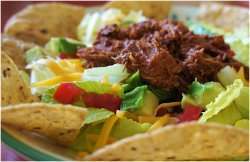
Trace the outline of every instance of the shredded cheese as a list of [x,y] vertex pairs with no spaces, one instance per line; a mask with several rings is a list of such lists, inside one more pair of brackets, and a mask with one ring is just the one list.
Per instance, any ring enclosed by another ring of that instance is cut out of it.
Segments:
[[169,115],[167,114],[163,116],[158,119],[147,131],[147,132],[151,132],[167,124],[169,117]]
[[127,119],[131,119],[135,121],[138,121],[138,117],[135,115],[127,111],[125,111],[117,110],[116,113],[119,118],[123,118],[126,117]]
[[81,65],[81,60],[79,59],[68,59],[56,61],[51,60],[47,59],[41,59],[36,62],[27,66],[26,68],[28,69],[32,69],[36,64],[42,64],[48,67],[51,71],[53,73],[56,75],[62,75],[71,73],[76,72],[83,72],[84,70]]
[[146,116],[139,116],[138,119],[139,123],[143,123],[141,124],[146,123],[152,123],[152,124],[156,122],[160,117],[156,117]]
[[106,93],[113,94],[117,94],[120,90],[121,92],[122,86],[121,88],[120,84],[116,83],[114,84],[113,84],[109,91]]
[[245,80],[244,68],[242,66],[239,71],[238,71],[236,75],[238,79],[241,79],[244,85],[245,86],[249,86],[249,82],[246,78]]
[[169,103],[163,103],[159,105],[156,109],[154,116],[156,116],[157,113],[159,109],[165,108],[163,109],[167,108],[171,108],[172,107],[181,105],[181,102],[171,102]]
[[102,80],[102,84],[109,84],[109,76],[108,75],[104,75]]
[[31,87],[37,87],[46,86],[50,86],[60,83],[65,82],[76,81],[80,81],[82,77],[82,73],[72,73],[70,74],[63,75],[52,77],[54,78],[51,78],[41,81],[31,84]]
[[[88,141],[96,142],[100,136],[100,135],[91,134],[87,134],[86,138],[87,138]],[[109,144],[113,143],[117,141],[117,139],[110,136],[109,135],[107,142],[107,144]]]
[[118,118],[116,115],[113,115],[111,116],[106,120],[104,124],[100,135],[98,139],[94,148],[94,150],[96,150],[103,147],[104,146],[105,146],[108,140],[109,135],[111,131],[111,130]]

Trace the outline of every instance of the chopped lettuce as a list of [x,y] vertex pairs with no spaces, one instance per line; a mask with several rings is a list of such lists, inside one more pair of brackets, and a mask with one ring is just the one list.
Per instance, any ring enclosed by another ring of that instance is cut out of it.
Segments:
[[[93,92],[98,94],[102,94],[106,93],[112,88],[112,84],[103,84],[99,82],[95,81],[77,81],[73,82],[75,85],[83,89],[87,92]],[[49,103],[53,104],[58,102],[53,98],[53,96],[56,90],[59,85],[55,85],[46,91],[43,95],[41,101],[45,103]],[[120,97],[123,95],[123,91],[122,90],[118,92],[117,93],[116,95]]]
[[233,83],[234,80],[237,79],[237,74],[235,70],[233,70],[235,69],[229,66],[226,66],[217,73],[217,77],[220,83],[225,87]]
[[[54,77],[54,75],[50,70],[49,68],[44,65],[40,64],[36,64],[32,69],[31,73],[30,82],[31,84],[40,81],[50,78]],[[35,88],[31,88],[31,93],[39,96],[43,95],[50,87],[33,87]]]
[[[111,132],[110,136],[117,139],[121,139],[140,133],[145,133],[151,126],[151,124],[147,123],[141,124],[137,122],[130,119],[122,118],[120,118],[115,124],[111,131]],[[81,130],[77,138],[71,146],[72,149],[78,151],[86,151],[90,153],[92,152],[95,144],[95,142],[92,142],[87,139],[87,135],[90,134],[92,134],[99,135],[101,131],[103,124],[104,123],[101,123],[97,125],[86,124]]]
[[115,84],[113,83],[118,83],[123,80],[127,78],[128,77],[128,73],[124,65],[120,64],[114,64],[114,65],[103,67],[98,67],[87,69],[84,71],[83,76],[83,80],[87,80],[102,81],[104,76],[108,76],[109,80],[110,83]]
[[135,134],[144,133],[151,127],[151,124],[149,123],[144,123],[142,124],[137,122],[130,119],[124,118],[122,118],[118,120],[114,126],[111,132],[111,136],[115,138],[120,139],[131,136]]
[[243,82],[239,79],[238,79],[234,81],[232,85],[228,86],[227,85],[227,90],[220,93],[216,99],[215,97],[215,101],[210,103],[206,107],[207,110],[203,113],[199,120],[200,123],[206,122],[215,115],[216,115],[223,110],[233,103],[234,100],[240,96],[240,92],[243,86]]
[[242,117],[242,118],[247,119],[249,119],[249,87],[244,86],[241,90],[240,95],[236,100],[235,98],[235,105],[236,103],[237,108],[240,113]]
[[237,60],[243,63],[244,65],[249,66],[249,41],[246,43],[245,43],[241,40],[234,37],[234,36],[228,35],[230,36],[225,36],[225,42],[229,44],[230,44],[231,49],[236,53],[234,57]]
[[112,8],[114,9],[109,9],[105,11],[101,12],[96,12],[92,14],[86,14],[77,28],[77,35],[79,39],[80,40],[85,44],[88,46],[91,46],[93,41],[97,34],[99,30],[105,26],[106,25],[114,24],[118,24],[120,27],[123,26],[130,24],[132,21],[133,23],[138,22],[145,21],[146,17],[143,16],[141,11],[132,11],[127,15],[124,14],[121,10]]
[[78,47],[82,47],[86,46],[82,43],[72,39],[68,38],[64,38],[54,37],[55,38],[51,38],[49,42],[45,45],[45,49],[48,55],[52,57],[52,58],[56,58],[60,53],[74,55],[77,53],[77,49]]
[[227,107],[219,112],[219,113],[213,116],[206,121],[209,122],[213,122],[217,123],[226,124],[234,125],[235,122],[241,119],[241,116],[234,103],[233,103]]
[[22,78],[25,82],[25,83],[30,84],[30,75],[26,72],[22,70],[19,71],[19,72]]
[[43,59],[45,57],[45,53],[43,49],[41,47],[37,46],[35,47],[34,47],[30,49],[25,53],[26,57],[26,61],[29,65],[30,64],[40,59]]
[[113,114],[114,114],[113,112],[106,110],[108,109],[101,108],[103,109],[95,108],[88,108],[88,114],[84,122],[84,124],[87,124],[92,123],[98,121],[100,121],[106,119],[112,115]]
[[241,128],[249,131],[249,120],[247,119],[244,119],[240,120],[235,123],[235,127]]

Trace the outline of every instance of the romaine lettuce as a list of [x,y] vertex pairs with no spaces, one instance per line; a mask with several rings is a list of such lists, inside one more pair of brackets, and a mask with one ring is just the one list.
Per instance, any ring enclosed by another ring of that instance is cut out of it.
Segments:
[[240,113],[242,117],[242,118],[247,119],[249,119],[249,87],[244,86],[241,90],[240,95],[236,100],[235,98],[235,105],[236,103],[237,108]]
[[25,53],[26,61],[29,65],[30,64],[40,59],[43,59],[45,57],[45,53],[44,51],[41,47],[37,46],[35,47],[34,47],[30,49]]
[[207,120],[211,118],[215,115],[216,115],[224,109],[226,108],[233,103],[234,100],[240,96],[240,92],[243,86],[243,82],[239,79],[238,79],[234,81],[232,85],[228,86],[227,85],[227,90],[220,93],[216,99],[215,97],[215,101],[210,103],[206,107],[207,110],[203,113],[199,120],[199,122],[204,123],[202,122],[207,122]]
[[83,79],[81,80],[87,80],[100,81],[100,82],[102,81],[104,76],[108,76],[109,80],[110,83],[115,84],[113,83],[118,83],[123,80],[127,78],[128,76],[128,72],[126,70],[125,66],[121,64],[114,64],[114,65],[103,67],[98,67],[87,69],[86,68],[83,74]]
[[[148,123],[141,124],[137,122],[130,119],[122,118],[120,118],[115,124],[111,131],[110,136],[117,139],[121,139],[140,133],[144,133],[152,126],[150,125],[152,124]],[[95,144],[95,142],[92,142],[86,139],[88,134],[92,134],[99,135],[102,129],[103,123],[101,123],[97,125],[86,124],[81,130],[77,138],[71,146],[72,149],[77,151],[81,150],[82,151],[86,151],[90,153],[92,152]]]
[[114,114],[113,112],[106,110],[108,109],[101,108],[103,109],[95,108],[88,108],[88,114],[84,122],[84,124],[87,124],[102,120],[107,119],[109,117],[113,114]]
[[235,127],[241,128],[249,131],[249,120],[247,119],[244,119],[240,120],[235,123]]

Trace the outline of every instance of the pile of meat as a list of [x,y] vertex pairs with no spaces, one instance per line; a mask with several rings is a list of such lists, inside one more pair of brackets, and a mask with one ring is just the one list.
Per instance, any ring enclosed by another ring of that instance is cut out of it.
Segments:
[[93,44],[93,47],[78,49],[78,56],[86,60],[85,67],[107,66],[117,63],[125,64],[129,72],[133,73],[139,70],[141,78],[150,85],[168,90],[172,88],[177,88],[182,91],[185,91],[186,87],[196,78],[201,82],[205,82],[215,80],[215,76],[218,71],[226,65],[230,65],[238,69],[239,67],[244,65],[233,59],[234,52],[230,50],[229,45],[225,43],[222,36],[210,37],[206,35],[196,35],[192,32],[180,22],[163,20],[165,21],[157,21],[151,20],[125,27],[120,27],[116,25],[110,25],[100,30]]

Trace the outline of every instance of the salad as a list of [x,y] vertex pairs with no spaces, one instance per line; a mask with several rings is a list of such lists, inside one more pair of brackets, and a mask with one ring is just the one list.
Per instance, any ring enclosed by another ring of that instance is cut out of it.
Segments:
[[86,109],[88,113],[85,118],[77,136],[67,147],[77,152],[76,158],[81,159],[106,146],[137,134],[150,134],[168,126],[176,126],[191,122],[196,122],[201,124],[214,123],[232,126],[249,132],[249,37],[245,27],[241,30],[227,31],[207,23],[196,20],[185,22],[167,20],[155,21],[145,16],[142,11],[130,11],[127,15],[115,7],[104,11],[85,14],[77,28],[77,39],[65,37],[53,37],[43,46],[36,46],[26,51],[25,56],[27,64],[26,68],[29,72],[22,70],[20,73],[23,79],[30,87],[31,94],[40,98],[42,103],[52,105],[71,105]]

